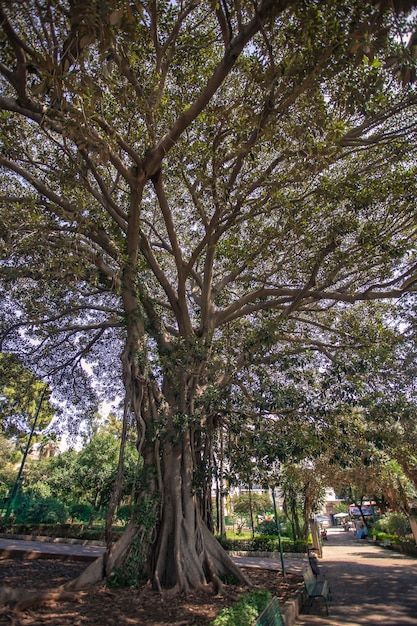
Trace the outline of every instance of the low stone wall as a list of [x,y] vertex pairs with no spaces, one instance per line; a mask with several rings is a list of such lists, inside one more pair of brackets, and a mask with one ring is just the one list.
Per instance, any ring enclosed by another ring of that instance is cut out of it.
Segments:
[[399,543],[395,543],[393,542],[389,544],[381,542],[377,542],[378,545],[385,548],[398,552],[417,558],[417,546],[410,543],[401,542]]
[[307,600],[307,597],[304,589],[301,589],[294,597],[286,601],[281,607],[281,612],[284,620],[285,626],[293,626],[298,619],[302,609]]

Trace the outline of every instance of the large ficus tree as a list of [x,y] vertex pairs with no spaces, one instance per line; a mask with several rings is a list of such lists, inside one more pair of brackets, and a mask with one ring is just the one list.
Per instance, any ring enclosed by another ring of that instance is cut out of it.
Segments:
[[144,466],[136,516],[123,538],[98,566],[90,568],[81,583],[110,573],[115,564],[130,558],[157,588],[187,591],[218,580],[222,573],[240,574],[208,530],[210,515],[207,495],[214,431],[222,419],[218,409],[230,410],[227,390],[250,384],[251,363],[271,367],[288,346],[330,354],[342,343],[353,341],[338,323],[340,311],[363,301],[400,296],[415,284],[416,199],[415,154],[417,124],[414,59],[412,2],[259,0],[134,0],[38,0],[0,2],[1,44],[1,269],[5,350],[22,350],[52,378],[67,370],[74,374],[74,387],[62,376],[60,390],[79,394],[83,359],[89,361],[103,380],[106,368],[122,378],[126,394],[125,421],[134,416]]

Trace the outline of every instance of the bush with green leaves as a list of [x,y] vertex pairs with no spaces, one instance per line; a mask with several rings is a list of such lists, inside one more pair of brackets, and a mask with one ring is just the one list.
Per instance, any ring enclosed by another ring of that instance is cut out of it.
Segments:
[[271,598],[270,592],[264,589],[244,593],[233,606],[222,609],[215,619],[210,624],[210,626],[252,626],[258,617],[266,607]]
[[406,515],[402,513],[395,512],[391,512],[384,515],[375,525],[376,529],[385,533],[396,536],[402,538],[411,533],[411,529],[409,521]]
[[263,535],[269,535],[269,536],[278,534],[277,527],[275,520],[269,520],[269,519],[261,522],[255,529],[255,533]]
[[[222,537],[217,537],[217,539],[221,544],[225,550],[229,551],[268,552],[275,552],[279,550],[278,536],[257,536],[252,539],[230,539]],[[302,540],[294,541],[287,537],[281,537],[281,544],[283,552],[307,553],[307,542]]]
[[377,542],[384,543],[392,544],[396,543],[396,544],[400,543],[400,540],[398,536],[394,534],[390,534],[376,529],[377,528],[373,528],[370,532],[370,537],[375,538]]
[[69,509],[69,516],[73,521],[75,520],[81,522],[89,522],[92,517],[94,512],[93,507],[87,504],[83,503],[76,503],[71,505]]
[[116,513],[117,519],[126,524],[132,517],[132,507],[133,506],[126,504],[119,507]]
[[65,523],[68,517],[68,508],[61,502],[54,498],[49,497],[47,498],[33,498],[26,496],[20,499],[15,511],[15,520],[17,524],[56,524]]

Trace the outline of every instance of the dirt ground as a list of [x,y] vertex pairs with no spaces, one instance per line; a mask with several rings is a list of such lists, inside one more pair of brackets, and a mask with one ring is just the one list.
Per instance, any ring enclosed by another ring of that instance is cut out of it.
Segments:
[[[222,608],[233,604],[245,588],[226,585],[221,595],[201,592],[190,595],[171,598],[164,598],[146,585],[138,589],[110,589],[103,586],[97,586],[90,590],[77,593],[74,599],[62,601],[52,601],[35,609],[31,609],[16,617],[9,608],[0,608],[0,625],[15,626],[83,626],[87,625],[128,626],[207,626]],[[43,560],[15,560],[7,559],[0,561],[0,585],[7,585],[15,589],[20,588],[35,591],[54,588],[77,576],[85,568],[85,564],[73,561]],[[299,589],[301,581],[298,576],[287,574],[284,578],[281,572],[242,567],[247,574],[255,587],[265,587],[283,603]]]

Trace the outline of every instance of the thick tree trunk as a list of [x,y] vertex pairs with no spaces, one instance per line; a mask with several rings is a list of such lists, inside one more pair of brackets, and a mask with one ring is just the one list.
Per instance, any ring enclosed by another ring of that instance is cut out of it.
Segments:
[[[250,583],[203,523],[198,497],[205,483],[196,484],[197,459],[205,461],[204,446],[194,432],[201,433],[194,419],[194,404],[199,378],[204,367],[204,361],[199,354],[194,360],[185,358],[179,349],[162,338],[160,349],[165,356],[166,373],[161,392],[150,375],[147,360],[144,326],[135,292],[135,273],[128,267],[124,276],[126,286],[123,295],[128,321],[126,346],[122,356],[124,381],[129,408],[135,417],[138,434],[138,450],[143,459],[141,482],[135,516],[122,538],[113,546],[108,548],[106,556],[90,566],[71,588],[76,588],[100,581],[107,576],[125,578],[128,584],[132,585],[132,572],[139,580],[146,577],[158,590],[172,593],[187,592],[212,584],[215,590],[220,589],[222,576],[231,576],[245,585]],[[204,431],[209,436],[212,432],[206,423]],[[196,453],[195,447],[203,449]],[[183,366],[188,361],[188,370]]]
[[[232,577],[243,584],[250,586],[250,582],[218,542],[202,520],[193,487],[193,460],[189,430],[182,434],[181,441],[165,445],[160,465],[161,479],[161,493],[148,493],[149,482],[144,482],[145,491],[141,493],[142,503],[140,518],[130,523],[122,537],[112,547],[106,558],[100,557],[76,580],[67,585],[67,589],[80,589],[101,581],[118,567],[125,571],[136,567],[138,580],[146,576],[160,592],[172,593],[187,592],[206,587],[211,584],[214,591],[221,589],[223,575]],[[149,458],[154,455],[155,445],[150,452],[144,445],[144,457],[148,453],[148,465],[145,471],[150,472]],[[159,464],[155,458],[154,472]]]
[[188,423],[182,425],[174,424],[172,407],[167,407],[168,414],[161,418],[161,406],[158,413],[152,405],[150,389],[143,393],[142,406],[148,406],[139,424],[143,425],[146,418],[146,432],[142,434],[140,449],[143,462],[141,481],[135,515],[121,539],[111,547],[106,556],[93,563],[69,588],[78,589],[98,582],[109,576],[126,580],[126,584],[133,585],[132,579],[149,579],[157,590],[172,593],[189,592],[211,585],[214,591],[221,589],[221,578],[226,576],[249,586],[249,581],[211,533],[202,519],[198,496],[201,492],[200,486],[195,484],[196,454],[194,448],[193,432]]
[[193,463],[189,433],[185,432],[179,444],[167,446],[162,460],[163,480],[163,503],[162,512],[155,549],[154,582],[159,589],[168,589],[172,591],[189,591],[213,583],[217,590],[221,585],[220,578],[224,575],[232,575],[243,583],[249,583],[207,528],[200,515],[197,501],[193,491]]

